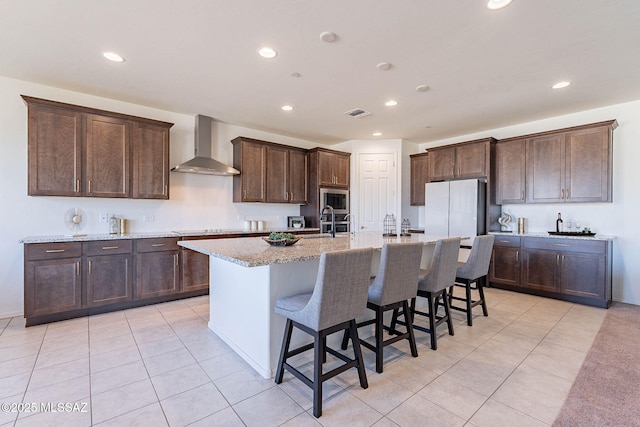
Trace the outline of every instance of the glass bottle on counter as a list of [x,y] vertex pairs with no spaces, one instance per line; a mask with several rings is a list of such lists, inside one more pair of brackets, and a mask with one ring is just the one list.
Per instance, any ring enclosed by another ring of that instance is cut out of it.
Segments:
[[558,218],[556,221],[556,232],[560,233],[561,232],[563,231],[563,221],[561,217],[561,213],[558,213]]
[[109,220],[109,233],[112,234],[118,234],[119,232],[119,219],[114,216],[113,214]]

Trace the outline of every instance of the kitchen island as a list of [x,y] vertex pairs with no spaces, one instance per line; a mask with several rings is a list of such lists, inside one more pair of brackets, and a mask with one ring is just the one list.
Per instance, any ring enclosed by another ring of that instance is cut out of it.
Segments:
[[[338,234],[336,238],[330,238],[325,235],[305,236],[293,246],[283,247],[272,247],[261,238],[246,238],[186,241],[178,242],[182,246],[210,256],[210,312],[209,327],[261,375],[266,378],[271,378],[275,371],[285,324],[285,318],[274,313],[275,302],[278,298],[313,290],[318,270],[320,257],[323,252],[370,247],[380,249],[384,243],[405,242],[425,242],[421,267],[426,268],[431,262],[436,241],[443,237],[418,234],[407,237],[383,238],[380,232],[362,232],[351,234]],[[294,346],[308,341],[308,335],[293,333],[292,342]],[[380,250],[374,252],[372,264],[372,274],[376,273],[379,262]]]

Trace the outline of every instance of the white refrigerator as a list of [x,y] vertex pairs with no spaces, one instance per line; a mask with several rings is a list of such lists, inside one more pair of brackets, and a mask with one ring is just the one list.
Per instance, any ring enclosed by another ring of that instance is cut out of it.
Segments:
[[425,188],[425,234],[454,237],[459,236],[468,236],[471,240],[477,235],[486,234],[486,183],[477,179],[449,181],[426,183]]

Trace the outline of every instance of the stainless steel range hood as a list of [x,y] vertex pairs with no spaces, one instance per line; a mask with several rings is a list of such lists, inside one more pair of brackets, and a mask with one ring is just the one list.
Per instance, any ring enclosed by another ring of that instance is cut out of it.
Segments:
[[170,171],[186,173],[229,176],[239,174],[239,171],[218,161],[211,158],[211,133],[213,118],[202,115],[196,115],[195,134],[195,141],[194,158],[188,161],[173,167]]

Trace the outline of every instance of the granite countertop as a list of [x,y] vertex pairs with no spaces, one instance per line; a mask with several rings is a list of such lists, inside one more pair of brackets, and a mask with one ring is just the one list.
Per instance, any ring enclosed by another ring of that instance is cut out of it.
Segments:
[[118,234],[97,234],[75,235],[57,235],[29,236],[22,239],[18,242],[27,244],[36,243],[77,242],[103,240],[140,239],[149,238],[177,238],[199,236],[251,235],[254,234],[262,234],[272,232],[293,232],[310,231],[319,232],[319,228],[305,228],[301,229],[287,228],[270,228],[266,230],[255,231],[239,229],[209,229],[178,231],[152,232],[145,232]]
[[284,247],[271,246],[260,237],[254,237],[231,239],[220,239],[189,241],[181,241],[178,245],[246,267],[252,267],[318,259],[323,252],[370,247],[381,248],[384,243],[407,242],[422,242],[426,245],[434,245],[442,236],[415,234],[408,237],[383,237],[381,232],[337,233],[336,238],[324,237],[318,237],[322,235],[311,235],[303,236],[295,245]]
[[557,239],[569,239],[590,240],[611,241],[616,239],[616,236],[603,235],[597,234],[594,236],[583,236],[551,235],[546,232],[531,232],[522,234],[510,232],[492,232],[488,233],[498,236],[502,235],[503,236],[526,237],[548,238]]

